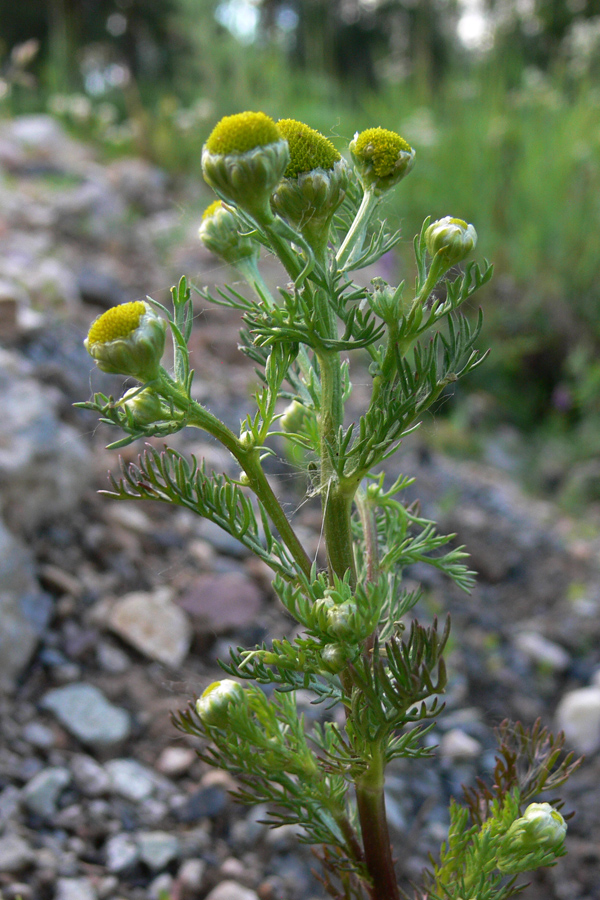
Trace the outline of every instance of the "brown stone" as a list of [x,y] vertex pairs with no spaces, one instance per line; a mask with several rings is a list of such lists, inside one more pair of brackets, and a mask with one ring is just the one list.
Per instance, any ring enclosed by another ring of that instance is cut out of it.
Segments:
[[202,634],[212,633],[219,634],[249,626],[254,622],[260,610],[262,602],[262,594],[254,582],[241,573],[220,573],[216,574],[200,576],[179,599],[178,603],[190,616],[196,632]]

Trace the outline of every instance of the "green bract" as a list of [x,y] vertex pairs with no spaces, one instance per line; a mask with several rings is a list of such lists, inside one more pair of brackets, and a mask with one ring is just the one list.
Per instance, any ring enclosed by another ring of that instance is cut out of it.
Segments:
[[142,382],[152,381],[158,376],[165,345],[166,322],[155,314],[150,305],[142,301],[136,301],[111,308],[95,320],[84,343],[89,353],[96,361],[99,368],[108,373],[133,376]]

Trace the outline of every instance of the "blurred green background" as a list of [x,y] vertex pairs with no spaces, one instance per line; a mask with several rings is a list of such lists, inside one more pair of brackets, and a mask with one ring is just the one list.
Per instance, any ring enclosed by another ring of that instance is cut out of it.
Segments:
[[0,0],[0,116],[45,110],[60,118],[75,135],[94,143],[105,157],[140,153],[182,181],[200,174],[200,147],[219,116],[247,109],[262,109],[275,117],[295,117],[322,131],[343,151],[355,131],[376,124],[399,131],[416,149],[418,165],[388,203],[387,213],[394,227],[400,222],[406,239],[390,262],[396,278],[411,277],[411,240],[425,216],[455,215],[475,223],[480,239],[477,254],[495,262],[496,276],[481,299],[486,318],[484,344],[492,349],[490,360],[455,397],[447,398],[431,439],[453,453],[478,455],[520,474],[534,488],[558,498],[569,509],[600,499],[600,14],[599,0],[222,0]]

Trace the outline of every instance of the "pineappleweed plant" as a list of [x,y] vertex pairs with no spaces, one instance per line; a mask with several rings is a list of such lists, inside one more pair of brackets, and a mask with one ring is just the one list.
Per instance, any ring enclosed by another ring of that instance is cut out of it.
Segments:
[[[272,568],[274,592],[297,625],[297,636],[234,652],[221,664],[228,677],[212,684],[178,720],[179,727],[204,739],[202,759],[235,775],[241,802],[269,804],[271,825],[292,823],[322,861],[322,882],[333,898],[398,900],[400,893],[386,817],[384,789],[386,766],[396,758],[428,758],[434,751],[423,739],[433,726],[447,679],[443,654],[450,626],[422,625],[411,614],[421,595],[403,584],[403,569],[417,562],[433,565],[466,592],[473,583],[465,552],[400,497],[411,480],[401,477],[390,485],[381,466],[446,389],[484,360],[475,346],[482,322],[461,316],[460,307],[491,277],[491,267],[470,262],[462,272],[457,268],[476,246],[475,227],[457,218],[427,219],[414,242],[417,275],[414,290],[375,278],[367,288],[355,284],[350,273],[375,263],[400,240],[378,216],[383,198],[411,171],[416,153],[397,133],[375,127],[356,135],[349,146],[350,164],[322,134],[292,119],[275,122],[263,113],[247,112],[221,119],[202,152],[203,175],[218,197],[203,216],[199,237],[208,248],[242,274],[250,290],[198,291],[204,300],[241,311],[241,350],[255,362],[261,380],[253,408],[236,433],[193,398],[188,346],[193,320],[191,293],[184,278],[172,291],[173,311],[150,299],[113,307],[93,322],[85,345],[103,371],[131,376],[138,384],[117,400],[98,393],[85,406],[125,433],[112,447],[193,427],[210,433],[231,453],[241,470],[238,478],[205,470],[205,464],[167,447],[160,454],[151,446],[112,483],[111,497],[157,500],[185,507],[221,526]],[[519,873],[553,863],[564,851],[566,824],[555,804],[531,802],[538,793],[563,783],[573,765],[560,756],[561,742],[536,725],[533,729],[502,727],[493,786],[466,791],[463,803],[451,801],[449,837],[415,895],[433,900],[499,900],[511,896]],[[263,464],[275,439],[285,441],[309,461],[309,493],[320,496],[327,564],[322,570],[309,556],[269,482]],[[348,357],[356,351],[368,356],[372,385],[368,406],[350,423],[344,411],[352,390]],[[342,718],[326,715],[309,729],[296,707],[296,690],[311,691],[316,704],[343,707]],[[289,279],[274,297],[259,272],[260,249],[279,257]],[[173,337],[174,365],[170,372],[161,363],[168,329]]]

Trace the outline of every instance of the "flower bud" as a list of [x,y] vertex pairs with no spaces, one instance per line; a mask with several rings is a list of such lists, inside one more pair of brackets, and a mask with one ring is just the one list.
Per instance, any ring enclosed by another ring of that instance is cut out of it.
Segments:
[[356,604],[352,601],[348,601],[334,606],[328,611],[327,618],[327,632],[337,639],[342,640],[359,640],[362,636],[357,634],[356,621],[357,615],[357,609]]
[[463,220],[447,216],[431,224],[425,232],[425,239],[427,250],[432,257],[439,255],[439,259],[448,268],[462,261],[475,247],[477,239],[477,235],[474,227]]
[[271,204],[274,210],[298,229],[314,249],[320,249],[327,242],[330,224],[334,214],[344,200],[350,175],[349,167],[332,143],[317,131],[302,123],[292,119],[284,119],[277,122],[280,133],[288,142],[290,159],[283,178],[272,197]]
[[374,289],[368,296],[367,303],[373,312],[389,325],[397,323],[401,316],[404,310],[403,305],[403,299],[404,281],[395,289],[390,286],[382,279],[377,277],[371,280]]
[[196,711],[203,724],[224,729],[229,722],[229,705],[238,703],[243,697],[243,688],[239,683],[229,679],[224,679],[212,683],[206,688],[196,703]]
[[364,189],[373,191],[377,195],[381,194],[395,186],[411,169],[414,163],[415,152],[406,141],[396,133],[379,127],[375,127],[356,134],[349,147],[356,171]]
[[139,426],[146,426],[160,420],[164,417],[160,398],[157,393],[150,388],[145,388],[141,390],[138,388],[131,388],[121,397],[120,405],[131,414],[135,424]]
[[143,382],[153,381],[158,375],[166,338],[166,322],[158,316],[145,301],[136,301],[122,304],[109,309],[94,321],[84,342],[86,348],[101,370],[109,373],[132,376]]
[[259,245],[251,238],[240,233],[238,222],[233,212],[218,199],[204,211],[198,234],[201,241],[207,249],[227,263],[234,266],[245,260],[251,259],[256,260],[259,254]]
[[221,196],[260,221],[271,221],[270,197],[285,171],[289,158],[288,144],[280,135],[274,121],[262,112],[244,112],[225,117],[215,126],[202,151],[202,167],[205,180]]
[[552,864],[556,858],[564,854],[564,841],[568,827],[561,814],[548,803],[532,803],[526,809],[523,816],[514,821],[502,839],[497,858],[497,866],[503,874],[517,874],[539,866]]
[[300,428],[308,412],[307,408],[297,400],[293,400],[286,408],[281,416],[280,423],[282,429],[286,432],[297,432]]
[[345,647],[340,643],[330,643],[325,645],[321,653],[321,659],[325,670],[333,674],[337,674],[346,666],[347,660],[347,655]]

